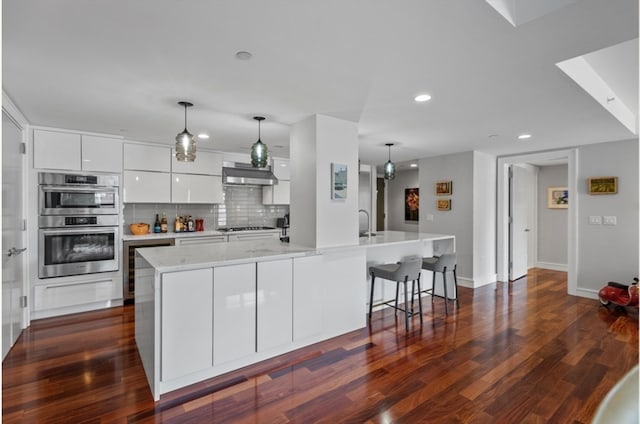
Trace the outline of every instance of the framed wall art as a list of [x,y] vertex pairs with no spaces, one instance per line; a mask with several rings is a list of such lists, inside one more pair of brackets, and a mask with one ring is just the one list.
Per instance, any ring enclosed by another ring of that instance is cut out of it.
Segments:
[[452,181],[450,180],[444,180],[440,181],[436,181],[435,184],[435,192],[436,196],[440,196],[451,195],[452,193]]
[[405,191],[405,221],[419,221],[419,188],[406,188]]
[[450,211],[451,209],[451,199],[438,199],[436,200],[437,204],[437,210],[440,211]]
[[617,194],[617,177],[609,176],[607,177],[592,177],[588,179],[588,188],[589,194],[595,195],[604,194]]
[[347,193],[347,165],[341,164],[331,163],[331,198],[335,200],[342,200],[346,199]]
[[547,187],[547,207],[557,209],[564,209],[568,208],[569,199],[568,196],[568,187]]

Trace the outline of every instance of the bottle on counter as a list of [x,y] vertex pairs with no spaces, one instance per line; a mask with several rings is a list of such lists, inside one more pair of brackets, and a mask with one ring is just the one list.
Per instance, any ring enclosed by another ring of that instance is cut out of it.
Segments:
[[178,233],[179,231],[180,233],[180,221],[178,215],[176,215],[174,226],[174,232]]
[[168,225],[166,215],[163,211],[162,216],[162,218],[160,222],[161,233],[167,233],[168,231]]
[[161,225],[159,217],[158,213],[157,215],[156,213],[155,220],[153,231],[155,233],[160,233],[161,231]]
[[187,231],[191,232],[195,231],[194,221],[193,220],[192,216],[189,215],[187,218]]

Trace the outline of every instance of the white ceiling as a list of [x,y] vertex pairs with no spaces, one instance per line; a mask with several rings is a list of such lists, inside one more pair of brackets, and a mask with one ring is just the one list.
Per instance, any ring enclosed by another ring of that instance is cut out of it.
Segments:
[[[623,139],[637,138],[554,64],[638,37],[638,0],[581,0],[514,27],[485,1],[471,0],[325,0],[321,1],[261,0],[96,0],[80,2],[71,0],[16,0],[2,2],[3,88],[32,124],[120,135],[128,139],[173,144],[175,135],[183,129],[183,111],[175,102],[186,99],[196,105],[189,110],[189,130],[193,133],[204,131],[212,135],[208,141],[199,141],[199,146],[228,151],[245,151],[258,138],[254,115],[263,115],[262,138],[276,156],[288,156],[289,126],[315,113],[358,122],[361,162],[381,164],[387,160],[386,142],[395,142],[391,158],[400,161],[475,149],[495,154],[517,153]],[[425,92],[432,95],[431,102],[415,104],[414,95]],[[235,53],[242,50],[254,54],[250,61],[236,60]],[[528,141],[517,141],[517,135],[526,132],[534,135]]]

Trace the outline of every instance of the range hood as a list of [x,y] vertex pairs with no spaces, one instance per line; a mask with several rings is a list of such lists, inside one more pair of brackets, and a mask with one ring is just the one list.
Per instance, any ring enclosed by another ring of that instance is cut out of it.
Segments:
[[226,166],[222,168],[222,176],[224,184],[249,185],[274,185],[278,183],[278,180],[269,168],[253,168],[250,164],[238,163],[234,163],[232,167]]

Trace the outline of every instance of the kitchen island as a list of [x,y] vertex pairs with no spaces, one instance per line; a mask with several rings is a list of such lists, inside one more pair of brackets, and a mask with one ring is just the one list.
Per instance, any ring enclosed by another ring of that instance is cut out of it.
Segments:
[[[159,400],[161,394],[366,326],[368,279],[367,267],[371,264],[394,261],[413,255],[430,256],[435,252],[455,251],[454,236],[395,232],[384,232],[370,238],[362,237],[357,245],[315,249],[273,241],[243,242],[194,246],[149,248],[139,249],[136,254],[135,330],[138,349],[155,400]],[[383,287],[376,297],[386,295]]]

